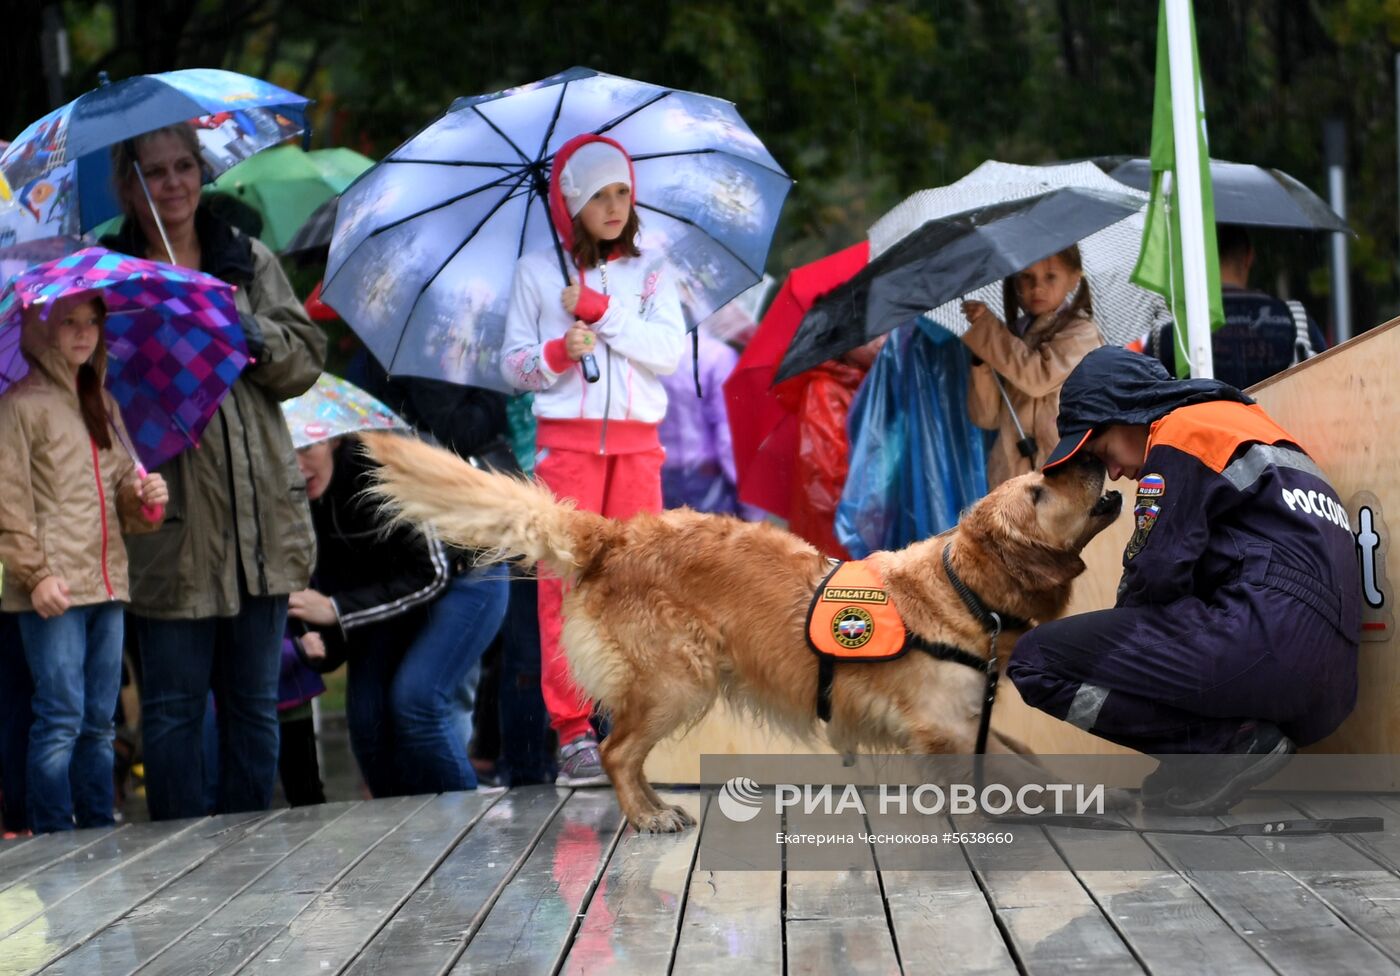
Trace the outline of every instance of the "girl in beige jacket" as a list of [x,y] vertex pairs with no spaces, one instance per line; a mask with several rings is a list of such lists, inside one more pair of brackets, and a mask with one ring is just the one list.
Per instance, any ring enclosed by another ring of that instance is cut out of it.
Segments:
[[0,396],[0,556],[6,573],[2,609],[16,613],[26,657],[34,682],[33,715],[27,763],[30,822],[35,833],[74,829],[113,824],[113,714],[119,688],[123,634],[122,603],[128,597],[126,556],[121,533],[155,528],[168,495],[160,475],[138,476],[117,406],[103,386],[106,363],[104,336],[105,306],[98,298],[58,300],[42,320],[36,306],[25,310],[20,342],[29,372]]
[[973,354],[968,399],[969,417],[977,426],[999,432],[988,456],[987,475],[989,489],[1014,476],[1039,468],[1058,439],[1059,390],[1070,372],[1089,351],[1103,344],[1093,314],[1089,283],[1084,279],[1079,248],[1076,244],[1005,279],[1004,292],[1009,327],[981,302],[965,302],[962,309],[971,326],[961,338]]

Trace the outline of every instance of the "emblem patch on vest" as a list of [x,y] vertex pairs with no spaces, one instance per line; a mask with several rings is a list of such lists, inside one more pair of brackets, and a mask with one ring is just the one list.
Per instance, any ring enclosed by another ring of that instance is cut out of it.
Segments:
[[859,607],[850,606],[842,609],[834,616],[832,625],[833,637],[840,646],[850,649],[862,647],[870,641],[874,634],[874,621],[870,613]]
[[895,659],[905,652],[908,633],[879,572],[869,561],[843,562],[832,570],[816,589],[807,613],[807,639],[810,647],[818,656],[839,661],[878,661]]
[[1134,531],[1125,549],[1125,558],[1131,560],[1144,548],[1160,514],[1162,500],[1165,496],[1165,478],[1159,474],[1153,473],[1144,476],[1139,483],[1134,511]]

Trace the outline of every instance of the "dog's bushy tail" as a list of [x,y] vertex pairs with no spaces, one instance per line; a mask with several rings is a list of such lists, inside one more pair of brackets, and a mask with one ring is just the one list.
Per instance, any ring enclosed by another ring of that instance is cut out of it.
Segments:
[[371,495],[382,501],[396,518],[433,529],[447,543],[483,552],[482,562],[491,562],[519,556],[541,563],[561,577],[570,580],[591,557],[606,520],[595,514],[575,510],[572,504],[555,499],[548,489],[538,482],[479,470],[452,453],[410,437],[386,433],[367,433],[360,436],[367,452],[380,465]]

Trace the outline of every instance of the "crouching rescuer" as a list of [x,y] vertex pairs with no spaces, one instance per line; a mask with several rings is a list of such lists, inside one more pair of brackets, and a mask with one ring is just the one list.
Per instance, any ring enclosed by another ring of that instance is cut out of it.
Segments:
[[[1132,536],[1126,547],[1115,607],[1046,623],[1020,638],[1006,672],[1027,703],[1115,743],[1158,756],[1162,763],[1142,784],[1142,803],[1182,814],[1221,813],[1287,763],[1295,748],[1319,741],[1336,729],[1356,705],[1361,588],[1354,541],[1343,505],[1325,475],[1298,443],[1245,394],[1216,380],[1175,380],[1155,359],[1109,346],[1089,353],[1063,385],[1058,423],[1061,440],[1043,466],[1047,473],[1085,451],[1105,463],[1110,478],[1127,477],[1138,481]],[[1199,753],[1219,759],[1183,760]]]

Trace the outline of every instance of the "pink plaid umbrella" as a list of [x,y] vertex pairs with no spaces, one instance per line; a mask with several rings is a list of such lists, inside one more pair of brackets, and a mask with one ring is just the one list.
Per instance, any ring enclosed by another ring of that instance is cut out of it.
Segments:
[[67,256],[40,264],[16,276],[0,295],[0,392],[25,375],[29,366],[19,350],[23,309],[86,293],[102,298],[108,309],[105,333],[109,358],[106,384],[120,408],[134,444],[126,445],[139,465],[155,468],[196,441],[249,359],[231,285],[201,272],[122,255],[100,247],[89,247]]

